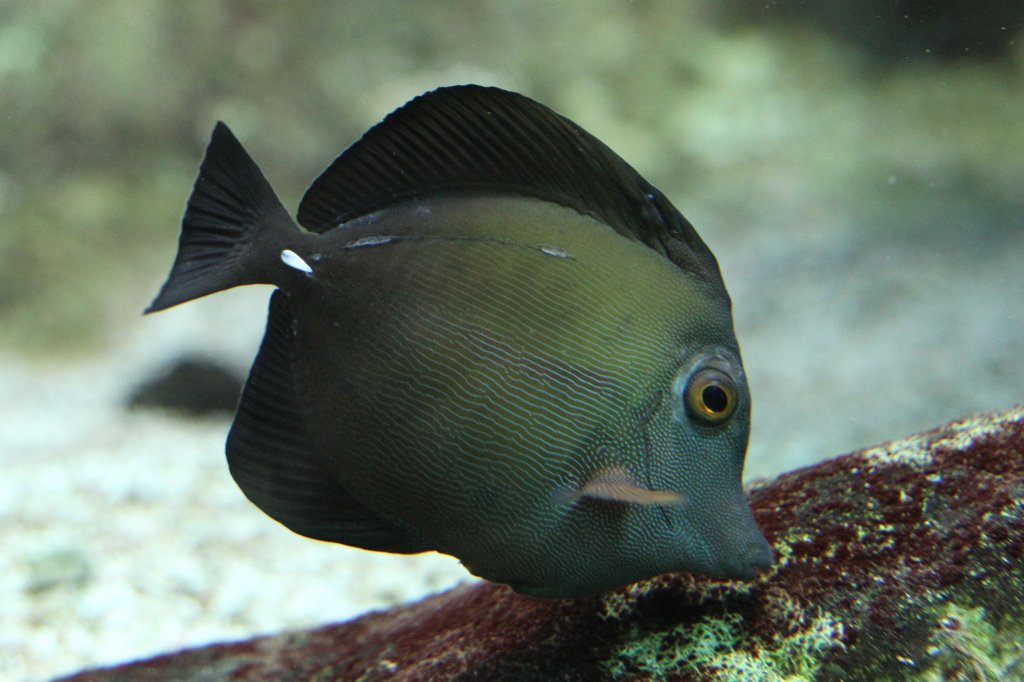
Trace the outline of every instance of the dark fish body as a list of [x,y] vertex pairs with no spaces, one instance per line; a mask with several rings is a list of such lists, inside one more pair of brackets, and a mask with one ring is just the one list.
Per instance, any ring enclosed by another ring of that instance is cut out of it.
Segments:
[[749,397],[731,321],[730,304],[712,254],[668,201],[607,148],[572,123],[525,97],[491,88],[465,86],[429,92],[395,112],[339,157],[306,193],[295,226],[250,158],[222,123],[216,128],[186,213],[177,262],[152,311],[243,283],[276,284],[265,335],[226,445],[231,472],[249,499],[291,529],[307,536],[375,550],[407,553],[434,550],[457,556],[474,574],[538,596],[569,597],[590,594],[672,570],[749,579],[772,555],[747,506],[740,484],[749,427]]

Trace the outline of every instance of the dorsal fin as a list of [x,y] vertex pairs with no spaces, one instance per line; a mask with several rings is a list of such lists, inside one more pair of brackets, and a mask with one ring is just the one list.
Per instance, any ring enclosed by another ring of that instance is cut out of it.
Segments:
[[419,96],[385,118],[339,156],[308,189],[298,209],[298,223],[320,234],[352,219],[413,198],[446,193],[467,192],[527,195],[561,204],[598,219],[626,237],[637,240],[666,256],[679,267],[718,285],[722,284],[716,260],[688,221],[672,205],[666,197],[609,148],[573,122],[525,96],[491,87],[467,85],[441,88]]
[[417,553],[430,549],[406,535],[359,502],[327,471],[319,464],[313,443],[305,424],[294,388],[293,367],[292,318],[285,294],[279,290],[272,295],[266,333],[242,396],[226,447],[230,473],[248,498],[270,516],[295,532],[312,538],[375,550],[399,553]]

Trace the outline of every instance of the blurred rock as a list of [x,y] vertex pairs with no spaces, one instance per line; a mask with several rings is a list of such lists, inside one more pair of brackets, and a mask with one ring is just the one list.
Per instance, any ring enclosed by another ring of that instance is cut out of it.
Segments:
[[802,679],[847,680],[1022,679],[1024,671],[1024,579],[1018,567],[1024,555],[1024,409],[951,423],[941,428],[792,472],[750,494],[755,513],[777,551],[776,567],[750,584],[715,581],[683,574],[664,576],[600,596],[576,601],[546,601],[516,596],[507,587],[486,583],[464,587],[412,604],[337,625],[190,650],[128,665],[82,673],[65,679],[86,682],[133,680],[260,680],[607,679],[748,680]]
[[90,578],[92,573],[90,562],[79,548],[67,548],[53,551],[33,558],[28,561],[29,579],[24,589],[31,594],[37,594],[49,591],[62,586],[73,587],[80,587],[86,584]]
[[243,386],[243,379],[235,372],[207,358],[196,356],[178,358],[154,376],[144,381],[133,390],[126,401],[131,408],[164,408],[187,416],[228,415],[233,414]]
[[728,0],[716,9],[727,24],[760,26],[766,23],[789,23],[818,29],[841,41],[855,45],[880,62],[893,64],[923,60],[951,60],[963,58],[999,58],[1011,53],[1024,25],[1024,4],[1002,0],[980,0],[968,3],[951,0],[834,0],[830,2],[810,2],[806,0],[772,0],[768,2],[752,2],[748,0]]

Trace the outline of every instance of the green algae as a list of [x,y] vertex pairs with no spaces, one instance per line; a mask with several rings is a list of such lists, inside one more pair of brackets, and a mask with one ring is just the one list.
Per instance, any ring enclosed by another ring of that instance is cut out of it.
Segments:
[[929,672],[921,676],[922,682],[937,682],[954,679],[965,679],[992,682],[1020,678],[1024,673],[1024,624],[1019,622],[1013,627],[997,627],[987,618],[985,609],[981,607],[969,608],[950,602],[942,611],[937,621],[927,654],[932,660]]
[[605,671],[616,680],[638,673],[649,675],[655,679],[689,673],[704,679],[744,682],[773,682],[777,680],[812,680],[822,666],[825,656],[834,648],[843,646],[843,625],[838,619],[822,612],[807,614],[790,602],[781,609],[790,611],[791,628],[768,636],[751,636],[739,613],[729,612],[677,625],[668,630],[644,633],[634,627],[626,636],[626,640],[603,665]]

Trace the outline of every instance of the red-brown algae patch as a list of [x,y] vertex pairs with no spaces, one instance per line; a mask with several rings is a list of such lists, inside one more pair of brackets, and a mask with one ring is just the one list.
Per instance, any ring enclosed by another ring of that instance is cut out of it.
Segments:
[[407,606],[310,631],[190,651],[112,670],[83,673],[77,680],[167,680],[193,677],[199,670],[207,680],[385,679],[390,680],[467,679],[571,680],[578,679],[769,681],[787,679],[851,680],[1024,679],[1024,579],[1019,565],[1024,549],[1024,408],[955,423],[937,430],[798,470],[749,492],[755,514],[776,551],[777,563],[754,582],[734,583],[681,574],[666,575],[590,599],[554,602],[522,597],[496,584],[469,585]]
[[[1011,563],[1021,552],[1021,485],[1024,460],[1020,408],[1004,414],[963,421],[935,431],[790,474],[769,488],[755,491],[754,505],[780,559],[774,580],[789,585],[793,598],[843,614],[848,655],[835,658],[855,667],[858,657],[855,645],[888,663],[927,660],[919,654],[934,635],[934,609],[978,590],[988,581],[1005,586],[1003,596],[987,595],[995,601],[1014,603],[1013,617],[1018,623],[1021,616],[1019,573]],[[885,647],[886,628],[899,632],[901,644]],[[814,528],[797,518],[810,510]]]

